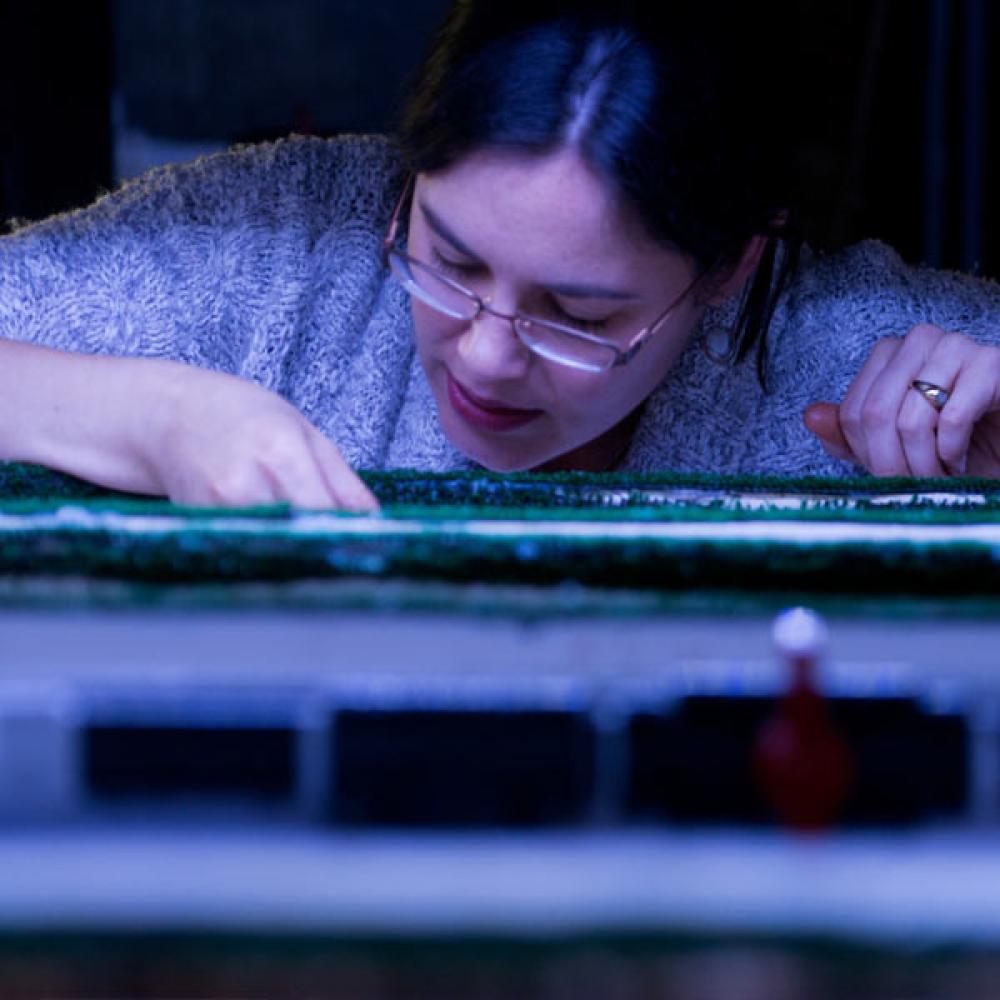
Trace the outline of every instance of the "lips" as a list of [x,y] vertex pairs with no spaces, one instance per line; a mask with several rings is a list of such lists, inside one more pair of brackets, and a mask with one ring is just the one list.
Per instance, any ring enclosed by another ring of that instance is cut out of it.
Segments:
[[495,401],[479,396],[459,383],[448,372],[447,377],[447,388],[449,401],[454,411],[466,422],[480,429],[496,432],[510,431],[524,426],[541,416],[544,411],[537,409],[522,409],[503,406]]

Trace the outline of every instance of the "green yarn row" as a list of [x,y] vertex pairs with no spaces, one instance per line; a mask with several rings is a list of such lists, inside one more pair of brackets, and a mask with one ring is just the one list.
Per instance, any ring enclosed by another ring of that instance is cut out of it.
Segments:
[[[603,521],[858,520],[915,524],[1000,521],[1000,492],[993,482],[778,480],[688,476],[625,477],[613,475],[496,476],[486,473],[372,473],[366,477],[401,530],[383,522],[379,531],[339,531],[336,516],[305,533],[289,530],[293,513],[286,505],[234,511],[184,509],[165,502],[110,493],[50,471],[15,464],[0,469],[0,556],[0,581],[41,576],[120,580],[156,585],[269,583],[356,579],[427,581],[469,585],[553,587],[567,585],[612,591],[679,593],[736,591],[991,598],[1000,592],[1000,566],[989,544],[956,543],[946,546],[906,542],[818,544],[755,540],[657,538],[651,533],[576,535],[468,533],[441,522],[465,520]],[[771,508],[747,510],[727,506],[743,492],[799,494],[810,504],[802,509]],[[907,491],[956,493],[956,484],[967,490],[974,506],[955,508],[919,498],[890,504],[885,499]],[[173,530],[161,531],[152,523],[86,520],[101,513],[172,516]],[[32,522],[31,515],[57,512],[70,505],[79,515]],[[235,530],[232,518],[253,522],[253,531]],[[645,490],[664,494],[651,503]]]
[[[362,474],[389,515],[434,520],[471,518],[640,520],[821,519],[956,523],[964,520],[994,521],[1000,513],[1000,480],[830,479],[719,476],[693,473],[628,476],[617,473],[494,474],[486,471],[441,473],[398,470]],[[0,462],[0,511],[12,513],[53,510],[67,500],[79,501],[90,509],[179,516],[224,513],[218,509],[183,508],[158,500],[109,491],[60,473],[34,466]],[[243,514],[280,518],[291,513],[286,504],[242,510]],[[804,503],[799,510],[767,506],[766,496],[799,497]],[[740,497],[761,497],[762,503],[749,510],[740,505]],[[933,498],[936,493],[955,497],[950,503]]]

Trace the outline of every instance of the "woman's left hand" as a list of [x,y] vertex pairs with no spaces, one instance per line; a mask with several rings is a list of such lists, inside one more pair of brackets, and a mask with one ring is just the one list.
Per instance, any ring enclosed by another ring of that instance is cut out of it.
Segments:
[[[839,406],[831,403],[814,403],[803,413],[807,428],[817,435],[828,453],[863,466],[877,476],[939,477],[953,475],[1000,477],[1000,348],[978,344],[967,336],[924,324],[915,327],[904,337],[879,340]],[[949,396],[940,410],[911,385],[916,379],[943,388]]]

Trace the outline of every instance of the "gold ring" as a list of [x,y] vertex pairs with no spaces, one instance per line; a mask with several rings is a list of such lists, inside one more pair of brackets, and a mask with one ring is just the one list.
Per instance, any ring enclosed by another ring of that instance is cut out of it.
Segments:
[[942,387],[933,383],[921,380],[915,380],[911,382],[911,387],[922,395],[935,410],[939,411],[943,409],[950,397],[950,392]]

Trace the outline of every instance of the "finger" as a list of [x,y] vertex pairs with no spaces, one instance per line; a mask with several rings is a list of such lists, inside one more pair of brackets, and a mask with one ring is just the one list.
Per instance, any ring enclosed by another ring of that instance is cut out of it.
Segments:
[[824,402],[808,405],[803,414],[803,420],[806,426],[818,439],[826,452],[836,458],[857,463],[858,459],[853,453],[840,425],[839,408],[836,404]]
[[[918,477],[941,477],[949,474],[939,458],[937,437],[939,414],[937,408],[911,385],[909,391],[902,401],[897,422],[898,431],[906,462],[912,475]],[[947,376],[949,386],[955,377],[953,373]]]
[[[912,385],[911,379],[911,387],[900,409],[899,422],[900,436],[913,474],[919,476],[947,476],[952,470],[950,464],[941,454],[940,441],[942,414],[937,407]],[[968,348],[976,346],[959,334],[945,334],[916,374],[914,379],[940,386],[950,391],[957,381]],[[966,448],[972,424],[964,436]]]
[[337,447],[315,428],[309,428],[308,438],[311,450],[324,481],[341,509],[375,514],[381,508],[377,499],[343,457]]
[[937,444],[938,412],[922,395],[912,388],[901,404],[897,421],[898,433],[909,474],[918,477],[942,477],[948,474],[939,458]]
[[969,342],[958,371],[951,382],[937,382],[945,386],[951,385],[951,395],[939,415],[937,433],[937,448],[942,463],[953,475],[965,474],[971,437],[977,424],[985,414],[1000,409],[1000,351],[992,347],[983,347]]
[[864,418],[864,406],[871,387],[882,371],[892,361],[902,342],[897,338],[885,338],[877,342],[858,374],[852,382],[839,407],[839,420],[841,429],[850,448],[860,464],[871,470],[871,465]]
[[872,382],[861,410],[871,470],[877,475],[920,475],[908,462],[907,449],[928,468],[936,465],[935,421],[913,418],[907,430],[909,439],[905,448],[900,431],[900,413],[912,392],[911,385],[940,339],[945,336],[944,331],[929,325],[922,325],[913,328],[900,343],[890,362],[884,366]]
[[[241,441],[242,462],[268,484],[271,496],[276,500],[311,509],[326,509],[337,506],[336,498],[328,487],[311,450],[305,423],[296,413],[293,420],[270,418],[246,425]],[[231,460],[237,459],[240,455],[232,454]]]
[[192,506],[237,507],[263,505],[279,502],[282,498],[269,478],[250,461],[241,465],[211,469],[206,473],[197,469],[181,475],[170,484],[169,497],[173,502]]
[[328,486],[313,455],[307,440],[303,437],[300,447],[294,455],[289,455],[287,459],[281,462],[279,467],[265,466],[264,472],[272,482],[276,496],[298,508],[313,510],[325,510],[339,506],[336,496]]

